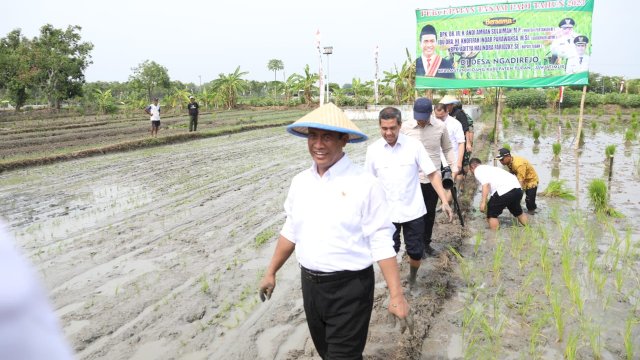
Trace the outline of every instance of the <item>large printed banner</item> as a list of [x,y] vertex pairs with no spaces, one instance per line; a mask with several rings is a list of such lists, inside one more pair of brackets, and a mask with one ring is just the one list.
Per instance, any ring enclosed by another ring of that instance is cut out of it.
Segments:
[[588,72],[591,43],[592,16],[594,0],[563,0],[559,1],[536,1],[416,10],[417,30],[416,89],[436,88],[513,87],[545,87],[567,85],[588,85]]

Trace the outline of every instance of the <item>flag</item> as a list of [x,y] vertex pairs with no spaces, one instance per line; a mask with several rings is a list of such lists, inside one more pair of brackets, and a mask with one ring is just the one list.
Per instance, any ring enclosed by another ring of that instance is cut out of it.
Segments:
[[559,93],[559,102],[561,103],[563,102],[563,98],[564,86],[560,86]]

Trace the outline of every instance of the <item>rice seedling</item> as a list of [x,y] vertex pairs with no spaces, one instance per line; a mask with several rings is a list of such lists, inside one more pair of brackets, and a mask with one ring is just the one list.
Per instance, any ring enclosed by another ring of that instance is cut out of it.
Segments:
[[590,345],[593,352],[594,359],[601,359],[602,355],[602,350],[601,331],[600,327],[596,324],[589,324],[587,327],[588,336]]
[[533,119],[527,119],[528,129],[529,131],[533,130],[536,126],[536,121]]
[[546,327],[548,322],[549,316],[546,312],[542,312],[538,318],[534,321],[530,331],[531,334],[529,338],[529,353],[531,358],[535,359],[539,358],[537,349],[540,342],[540,337],[545,337],[542,334],[542,329]]
[[622,217],[622,214],[617,211],[609,206],[608,201],[608,192],[606,184],[604,180],[600,179],[593,179],[589,184],[588,189],[588,193],[591,204],[594,208],[595,212],[599,214],[603,214],[614,217]]
[[541,122],[540,127],[542,132],[545,132],[547,128],[548,123],[546,119],[546,118]]
[[502,118],[502,124],[504,129],[507,129],[509,127],[510,123],[506,115],[503,115]]
[[259,247],[263,245],[275,235],[275,232],[271,229],[266,229],[261,232],[255,237],[254,245],[255,247]]
[[493,275],[494,283],[497,283],[500,277],[505,250],[504,241],[498,239],[496,243],[496,248],[494,253],[492,269],[493,269]]
[[540,131],[539,129],[535,128],[533,131],[534,144],[535,143],[539,143]]
[[594,282],[595,287],[598,294],[602,295],[604,287],[606,283],[607,279],[607,275],[597,266],[592,270],[592,275]]
[[483,237],[481,233],[476,233],[475,237],[474,246],[474,256],[477,256],[480,245],[482,241]]
[[631,129],[627,129],[624,136],[624,141],[628,143],[629,143],[636,140],[637,138],[635,131]]
[[568,129],[572,129],[572,125],[573,126],[570,120],[567,120],[565,123],[565,128]]
[[614,276],[615,281],[614,281],[616,288],[616,289],[620,294],[622,291],[622,287],[624,279],[622,269],[616,269],[615,272],[615,278]]
[[632,333],[633,325],[639,321],[632,315],[626,319],[625,324],[625,328],[623,336],[623,339],[626,355],[627,360],[634,359],[634,345],[635,341],[632,337]]
[[564,309],[562,305],[562,300],[559,293],[557,289],[552,288],[549,298],[550,304],[552,309],[552,313],[557,333],[557,337],[556,342],[562,342],[564,334]]
[[564,186],[567,180],[551,180],[547,187],[544,191],[540,193],[541,196],[552,197],[558,197],[567,200],[575,200],[576,198],[572,191]]
[[593,121],[590,124],[592,131],[596,132],[594,131],[596,131],[598,126],[597,122]]
[[472,284],[471,269],[471,264],[467,261],[462,256],[459,252],[454,249],[453,247],[449,246],[449,250],[456,258],[459,261],[461,270],[465,284],[470,285]]
[[199,280],[200,284],[200,288],[203,294],[205,294],[209,293],[210,288],[209,284],[207,280],[206,274],[202,274],[202,275]]
[[576,359],[577,351],[577,347],[579,338],[579,334],[577,332],[573,332],[569,337],[565,349],[565,358],[569,360],[574,360]]
[[614,117],[612,116],[609,121],[609,126],[612,127],[616,125],[617,121],[616,117]]
[[562,147],[560,143],[556,142],[557,143],[553,143],[552,148],[553,153],[554,157],[554,160],[559,160],[559,156],[561,152],[561,149]]

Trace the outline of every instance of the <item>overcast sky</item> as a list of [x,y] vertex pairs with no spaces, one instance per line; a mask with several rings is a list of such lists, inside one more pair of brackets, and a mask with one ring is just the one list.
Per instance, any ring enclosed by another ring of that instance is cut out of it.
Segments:
[[[5,2],[0,8],[0,36],[4,37],[10,31],[19,27],[28,38],[37,36],[42,25],[49,23],[58,28],[76,25],[82,26],[82,39],[93,43],[92,62],[86,72],[86,81],[126,81],[135,66],[148,59],[167,67],[172,80],[195,83],[212,81],[221,73],[232,73],[238,65],[249,73],[244,79],[264,81],[273,80],[273,73],[267,70],[268,59],[283,60],[286,75],[302,72],[306,63],[314,72],[318,72],[318,56],[314,44],[316,29],[321,31],[321,46],[333,46],[334,53],[329,60],[330,82],[349,83],[354,76],[364,81],[373,79],[374,67],[373,54],[375,46],[379,45],[380,74],[402,64],[406,58],[406,47],[414,58],[416,21],[414,9],[435,8],[506,1],[480,0],[437,1],[433,0],[414,1],[364,0],[334,0],[316,1],[294,0],[194,0],[185,2],[165,0],[117,0],[101,1],[79,0],[23,0]],[[635,37],[640,33],[640,2],[633,0],[596,0],[593,19],[591,70],[608,75],[622,75],[628,79],[640,78],[640,46],[636,45]],[[282,72],[278,72],[278,80],[282,80]]]

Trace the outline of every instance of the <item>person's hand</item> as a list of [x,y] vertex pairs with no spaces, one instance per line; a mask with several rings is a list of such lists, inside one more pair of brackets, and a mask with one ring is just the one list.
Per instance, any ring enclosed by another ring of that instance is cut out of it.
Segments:
[[450,223],[453,219],[453,212],[450,206],[447,202],[444,202],[442,205],[442,211],[447,215]]
[[486,209],[486,204],[483,202],[481,202],[480,205],[480,212],[485,213]]
[[405,332],[408,328],[409,334],[413,335],[414,331],[414,321],[408,304],[404,296],[400,294],[400,296],[391,298],[388,309],[390,314],[393,316],[394,322],[400,322],[400,330],[401,334]]
[[265,302],[264,301],[270,298],[275,287],[275,276],[273,275],[265,274],[259,285],[259,294],[261,301]]
[[471,145],[468,141],[466,144],[466,151],[468,152],[472,152],[472,146],[473,148],[472,143]]

